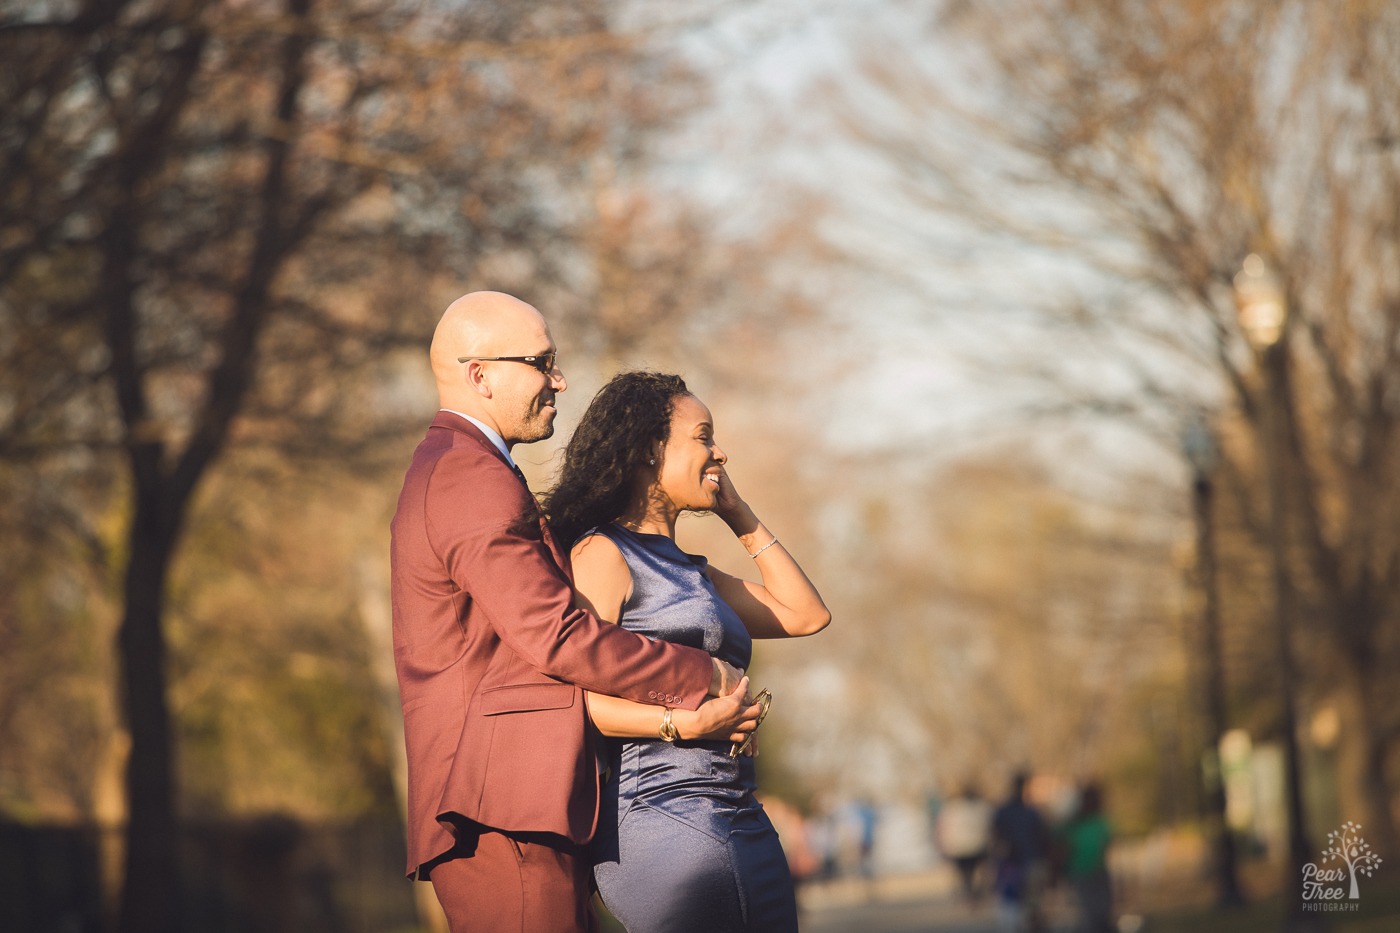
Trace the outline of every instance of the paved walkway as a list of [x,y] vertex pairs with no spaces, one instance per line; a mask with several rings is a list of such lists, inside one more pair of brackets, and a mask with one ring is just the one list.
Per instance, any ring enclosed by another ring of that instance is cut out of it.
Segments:
[[[950,879],[945,873],[932,872],[920,875],[881,878],[868,884],[857,879],[844,879],[805,889],[799,894],[802,933],[999,933],[1003,930],[993,903],[990,899],[977,909],[969,908],[959,900],[949,886]],[[1073,930],[1073,916],[1063,898],[1054,893],[1046,904],[1053,933]]]
[[1002,933],[995,914],[990,907],[974,913],[948,901],[874,901],[867,904],[823,908],[819,910],[804,910],[801,920],[802,933],[945,933]]

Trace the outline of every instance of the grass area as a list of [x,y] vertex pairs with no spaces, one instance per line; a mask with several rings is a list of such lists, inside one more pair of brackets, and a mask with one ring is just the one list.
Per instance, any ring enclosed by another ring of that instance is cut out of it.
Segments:
[[[1148,914],[1143,933],[1277,933],[1282,930],[1287,905],[1283,896],[1277,893],[1253,900],[1243,908],[1227,909],[1210,906],[1201,906],[1153,911]],[[1400,928],[1400,872],[1388,871],[1362,881],[1356,911],[1321,912],[1308,915],[1321,918],[1321,929],[1343,933],[1393,933]]]

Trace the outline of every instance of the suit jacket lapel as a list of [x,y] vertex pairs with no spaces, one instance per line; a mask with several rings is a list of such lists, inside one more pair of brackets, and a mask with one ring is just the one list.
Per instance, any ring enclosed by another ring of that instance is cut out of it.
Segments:
[[[466,434],[478,442],[506,468],[514,473],[515,469],[498,448],[477,426],[452,412],[439,411],[433,421],[432,426],[455,430]],[[572,580],[571,563],[568,552],[556,539],[541,512],[538,519],[543,539],[547,544],[556,562]]]

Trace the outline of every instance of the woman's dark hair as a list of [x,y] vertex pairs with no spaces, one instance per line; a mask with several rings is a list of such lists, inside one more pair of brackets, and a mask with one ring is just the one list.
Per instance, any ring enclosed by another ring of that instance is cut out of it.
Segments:
[[566,447],[555,487],[543,497],[543,510],[555,536],[567,548],[586,532],[618,518],[626,508],[638,474],[668,438],[675,398],[690,393],[680,375],[635,371],[617,374],[594,397]]

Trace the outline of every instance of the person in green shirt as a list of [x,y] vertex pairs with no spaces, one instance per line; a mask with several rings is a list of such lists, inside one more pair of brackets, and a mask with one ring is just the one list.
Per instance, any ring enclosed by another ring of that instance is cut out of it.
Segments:
[[1085,933],[1107,933],[1116,929],[1113,918],[1112,885],[1107,863],[1107,853],[1112,835],[1111,827],[1102,811],[1102,792],[1096,784],[1087,784],[1081,790],[1077,813],[1060,829],[1065,875],[1075,892],[1080,909],[1081,930]]

